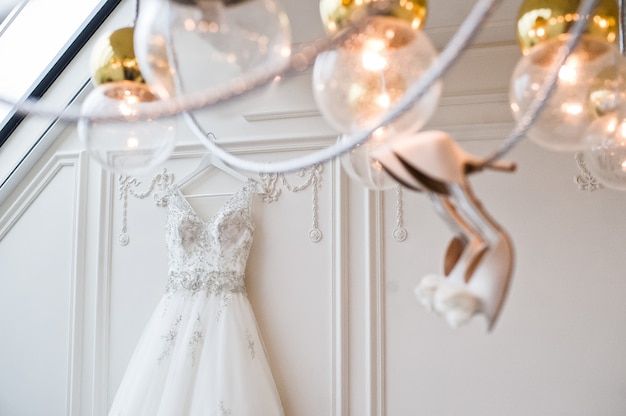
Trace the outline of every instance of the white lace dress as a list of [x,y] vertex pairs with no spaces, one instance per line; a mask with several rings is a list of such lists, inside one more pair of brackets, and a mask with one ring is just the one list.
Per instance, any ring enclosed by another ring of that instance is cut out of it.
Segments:
[[166,229],[166,238],[169,254],[169,277],[165,293],[142,334],[110,409],[109,416],[271,416],[284,414],[278,394],[265,353],[257,322],[246,294],[244,272],[253,237],[254,227],[250,214],[250,206],[254,182],[247,182],[209,221],[203,221],[195,212],[176,186],[171,187],[168,194],[168,215]]

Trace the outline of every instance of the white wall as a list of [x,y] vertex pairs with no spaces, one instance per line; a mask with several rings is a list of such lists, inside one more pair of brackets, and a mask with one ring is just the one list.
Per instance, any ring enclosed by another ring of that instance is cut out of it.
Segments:
[[[453,331],[439,318],[424,311],[413,296],[413,288],[424,274],[440,270],[444,247],[451,235],[424,195],[404,191],[404,224],[409,236],[403,243],[391,238],[396,219],[395,192],[372,193],[348,179],[335,161],[324,166],[319,202],[319,224],[324,237],[316,244],[307,238],[312,218],[311,189],[293,194],[284,189],[277,203],[256,202],[254,213],[257,229],[248,269],[248,293],[261,327],[278,388],[288,415],[390,415],[456,416],[460,414],[501,415],[622,415],[626,413],[625,303],[623,206],[626,194],[608,190],[587,193],[578,191],[572,179],[578,171],[572,154],[556,154],[526,141],[508,156],[519,165],[515,174],[487,172],[471,179],[477,194],[491,214],[511,234],[517,255],[510,295],[495,330],[488,335],[480,318],[463,328]],[[163,290],[167,266],[163,230],[165,211],[150,199],[128,199],[128,246],[121,246],[117,240],[123,224],[117,177],[103,171],[86,157],[71,125],[0,208],[0,415],[105,415],[141,330]],[[431,126],[448,130],[470,151],[483,156],[500,144],[511,123],[506,102],[506,82],[519,53],[513,44],[473,49],[446,79],[446,96]],[[331,143],[335,135],[312,110],[307,73],[293,79],[283,96],[248,107],[228,118],[206,112],[203,121],[228,148],[250,158],[265,159],[301,154]],[[179,178],[193,169],[203,150],[182,126],[176,153],[162,166]],[[227,176],[208,175],[188,191],[219,192],[239,186]],[[199,199],[208,213],[219,199]],[[289,174],[292,184],[302,183],[303,178]],[[144,176],[140,190],[148,184],[152,175]]]

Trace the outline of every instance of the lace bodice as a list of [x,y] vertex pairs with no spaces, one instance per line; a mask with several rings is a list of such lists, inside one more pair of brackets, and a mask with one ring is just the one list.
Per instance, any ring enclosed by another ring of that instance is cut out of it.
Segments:
[[169,190],[168,205],[169,209],[165,233],[169,256],[169,275],[167,291],[172,292],[183,290],[195,293],[202,291],[215,294],[226,292],[245,292],[244,273],[254,233],[254,226],[250,213],[251,198],[253,194],[254,182],[250,181],[226,202],[210,220],[206,221],[199,217],[176,185],[172,185]]

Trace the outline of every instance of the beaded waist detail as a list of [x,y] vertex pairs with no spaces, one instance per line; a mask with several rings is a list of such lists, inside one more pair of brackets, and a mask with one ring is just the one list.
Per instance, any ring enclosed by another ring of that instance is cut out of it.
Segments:
[[166,287],[166,292],[171,293],[183,290],[194,293],[204,291],[208,294],[221,294],[225,292],[242,293],[246,293],[244,278],[243,274],[232,272],[207,271],[202,269],[196,269],[188,271],[170,271],[168,281]]

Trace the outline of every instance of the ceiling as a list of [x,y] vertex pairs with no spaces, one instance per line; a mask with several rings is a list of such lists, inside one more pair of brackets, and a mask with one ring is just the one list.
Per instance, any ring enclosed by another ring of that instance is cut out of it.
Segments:
[[[428,11],[425,29],[438,48],[443,48],[456,29],[468,14],[474,5],[476,1],[460,0],[443,0],[436,1],[430,0],[428,7]],[[293,38],[295,43],[307,42],[320,37],[324,34],[319,13],[318,2],[314,0],[283,0],[281,3],[289,16],[293,31]],[[487,23],[483,28],[476,41],[480,44],[515,42],[514,22],[521,2],[517,0],[500,0],[499,5],[493,11]]]

